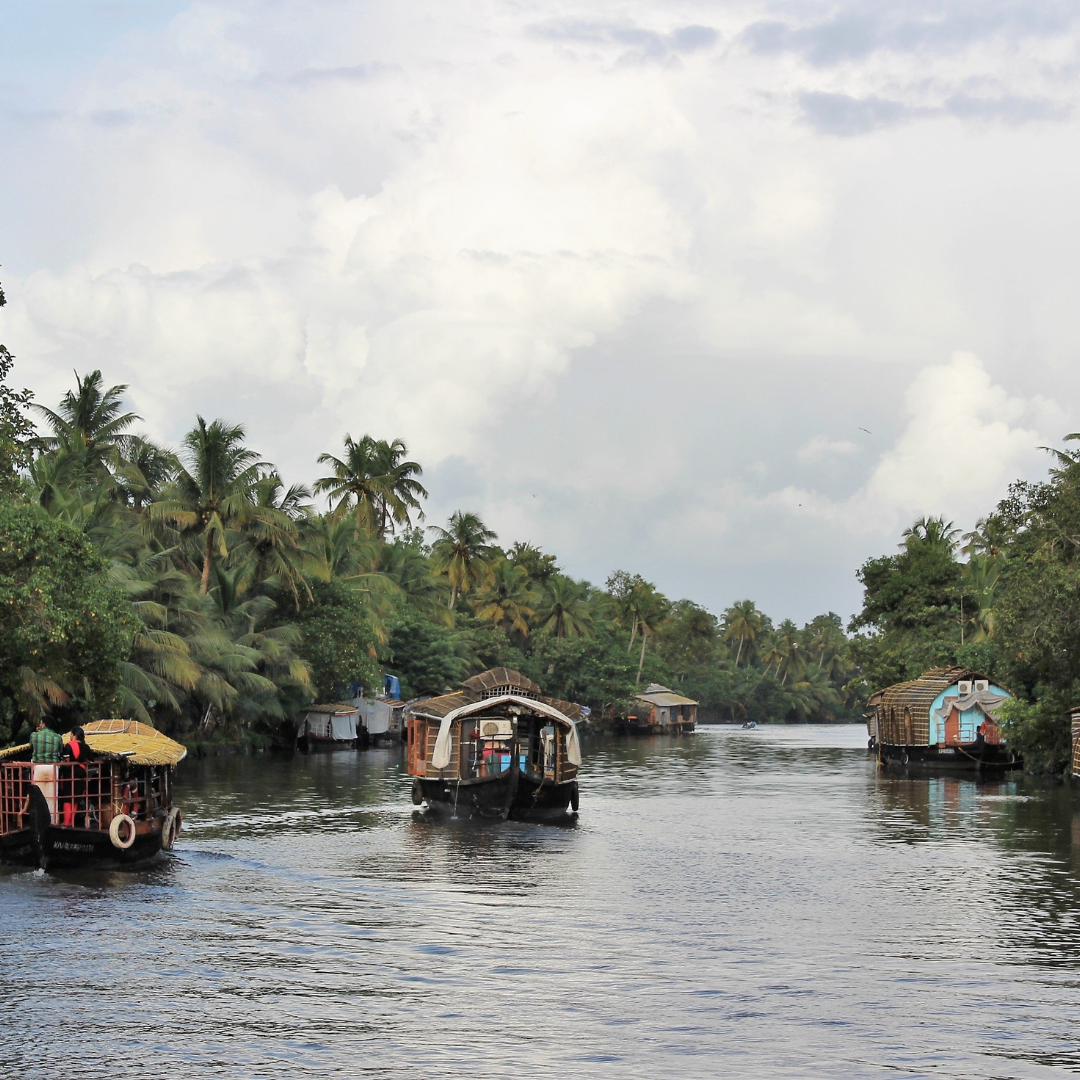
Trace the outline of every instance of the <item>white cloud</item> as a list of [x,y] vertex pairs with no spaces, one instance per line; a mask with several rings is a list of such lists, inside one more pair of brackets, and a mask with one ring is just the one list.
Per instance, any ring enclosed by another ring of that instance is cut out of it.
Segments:
[[824,435],[817,435],[797,449],[797,457],[801,462],[811,464],[839,457],[850,456],[859,452],[859,446],[850,440],[833,439]]

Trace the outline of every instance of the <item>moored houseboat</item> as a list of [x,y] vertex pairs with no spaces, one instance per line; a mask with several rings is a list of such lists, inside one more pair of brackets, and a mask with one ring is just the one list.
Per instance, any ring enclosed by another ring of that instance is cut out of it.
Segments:
[[31,764],[29,744],[0,752],[0,861],[45,868],[84,865],[100,862],[136,863],[171,848],[183,825],[180,811],[172,805],[173,767],[186,756],[186,749],[148,725],[133,721],[113,719],[90,722],[83,727],[90,756],[84,760],[45,764]]
[[633,713],[615,722],[614,727],[617,733],[655,735],[692,733],[696,726],[698,702],[675,692],[667,687],[655,683],[649,685],[644,692],[634,695],[635,709]]
[[583,713],[581,706],[542,696],[540,686],[519,673],[501,666],[466,680],[458,691],[409,704],[406,710],[407,770],[413,777],[413,802],[426,804],[431,811],[459,818],[558,818],[578,809],[578,770],[582,760],[576,722]]
[[326,749],[347,749],[355,747],[363,732],[359,707],[354,703],[307,705],[300,716],[296,736],[296,743],[301,750]]
[[1070,710],[1071,728],[1071,775],[1075,778],[1080,779],[1080,705]]
[[869,698],[872,706],[868,715],[868,734],[876,747],[879,763],[926,766],[954,770],[975,770],[1008,769],[1022,765],[1020,757],[1007,746],[996,718],[1001,705],[1011,697],[1008,691],[981,674],[964,668],[954,667],[932,669],[919,678],[892,685]]

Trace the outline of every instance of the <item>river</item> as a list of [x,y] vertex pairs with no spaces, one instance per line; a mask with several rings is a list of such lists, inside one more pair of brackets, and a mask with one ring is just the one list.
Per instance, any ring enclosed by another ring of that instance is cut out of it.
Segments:
[[681,740],[586,742],[580,817],[573,826],[430,822],[414,812],[398,752],[198,760],[181,765],[176,790],[189,822],[175,853],[142,870],[55,873],[0,869],[2,1076],[183,1078],[516,1077],[1047,1077],[1080,1072],[1080,821],[1073,789],[1020,778],[1002,782],[882,777],[866,754],[862,727],[774,727],[749,731],[709,727]]

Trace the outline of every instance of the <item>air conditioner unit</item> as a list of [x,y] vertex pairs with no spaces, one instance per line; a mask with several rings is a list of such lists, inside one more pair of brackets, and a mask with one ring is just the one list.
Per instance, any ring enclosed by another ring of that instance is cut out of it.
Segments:
[[988,680],[974,680],[974,691],[977,693],[987,691],[989,685]]
[[972,683],[968,680],[958,681],[958,692],[960,696],[967,696],[971,694],[972,690]]

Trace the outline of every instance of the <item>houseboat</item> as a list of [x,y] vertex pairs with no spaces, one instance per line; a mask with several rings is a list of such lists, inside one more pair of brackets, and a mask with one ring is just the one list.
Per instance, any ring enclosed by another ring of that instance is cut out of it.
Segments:
[[346,749],[355,747],[363,735],[359,708],[356,704],[340,703],[338,704],[308,705],[301,714],[297,729],[296,740],[297,747],[304,751],[316,749]]
[[653,683],[645,691],[635,695],[635,712],[614,724],[615,730],[620,733],[653,735],[689,733],[695,731],[698,702],[678,694],[663,685]]
[[877,751],[879,763],[926,766],[978,771],[1014,768],[1022,764],[1020,757],[1007,746],[996,718],[1000,706],[1011,697],[1009,692],[978,673],[962,667],[932,669],[919,678],[890,686],[869,698],[872,707],[868,715],[868,734]]
[[583,715],[581,706],[542,696],[540,686],[519,673],[501,666],[466,680],[458,691],[412,703],[406,708],[407,772],[414,777],[412,795],[414,805],[426,804],[431,812],[459,818],[546,819],[562,817],[578,810],[578,770],[582,760],[576,721]]
[[182,826],[181,812],[171,804],[173,767],[186,756],[186,749],[148,725],[118,718],[87,723],[83,729],[91,754],[87,759],[53,764],[31,764],[29,744],[0,751],[0,861],[47,868],[106,863],[136,863],[172,848]]

